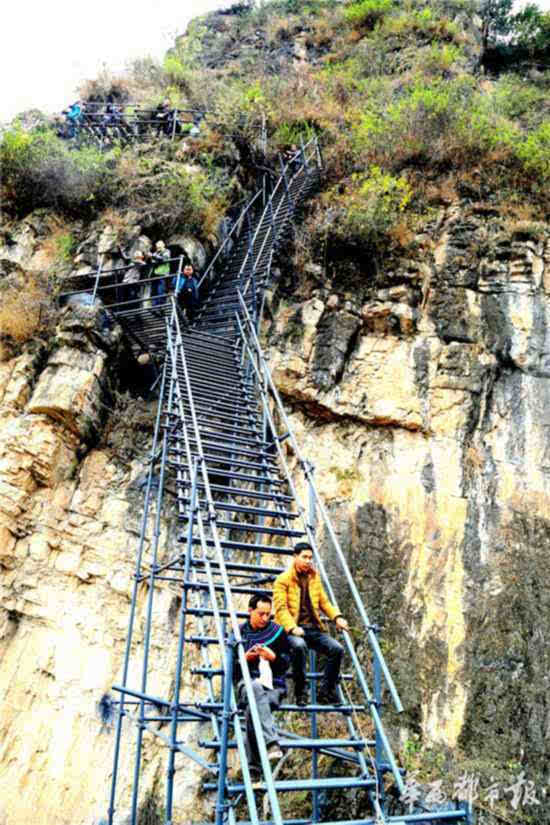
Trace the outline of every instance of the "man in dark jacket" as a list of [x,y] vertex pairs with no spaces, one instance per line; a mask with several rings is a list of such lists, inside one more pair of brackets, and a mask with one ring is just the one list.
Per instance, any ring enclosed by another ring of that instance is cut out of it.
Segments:
[[187,264],[183,270],[183,275],[178,275],[174,280],[175,293],[181,306],[185,308],[188,320],[191,324],[194,319],[199,297],[198,284],[194,274],[193,265]]
[[[258,593],[250,598],[248,607],[249,619],[240,626],[241,633],[262,729],[267,747],[269,761],[280,759],[283,755],[278,743],[272,714],[272,710],[277,709],[286,693],[285,675],[290,662],[290,652],[287,635],[283,628],[271,620],[272,602],[268,594]],[[246,729],[245,744],[249,766],[254,771],[260,768],[259,754],[248,699],[240,666],[237,661],[233,678],[237,688],[237,699],[239,706],[246,708]]]

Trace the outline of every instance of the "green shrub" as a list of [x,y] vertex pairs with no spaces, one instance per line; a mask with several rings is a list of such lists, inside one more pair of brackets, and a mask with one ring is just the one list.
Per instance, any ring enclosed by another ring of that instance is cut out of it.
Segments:
[[183,227],[189,232],[205,237],[212,232],[227,206],[228,181],[223,173],[212,164],[208,164],[208,169],[187,168],[186,164],[173,160],[165,160],[156,155],[140,155],[133,151],[128,151],[122,160],[119,171],[119,204],[137,211],[141,223],[145,226],[155,224],[167,233]]
[[358,2],[354,2],[344,8],[344,17],[347,22],[354,26],[365,26],[371,28],[393,8],[393,0],[358,0]]
[[459,47],[449,44],[439,44],[434,42],[428,52],[422,59],[420,63],[422,69],[427,72],[434,73],[444,73],[449,71],[452,66],[462,55],[462,51]]
[[516,156],[520,159],[527,170],[539,176],[541,182],[550,180],[550,120],[546,120],[540,126],[530,133],[518,140],[515,149]]
[[315,131],[312,126],[307,123],[297,121],[294,123],[285,122],[280,125],[271,139],[272,143],[278,146],[288,146],[295,145],[299,147],[301,142],[306,143],[315,135]]
[[496,110],[505,117],[514,118],[521,118],[527,125],[536,124],[543,118],[547,108],[548,94],[546,90],[524,80],[516,75],[502,75],[496,82],[492,98]]
[[[368,175],[354,175],[344,198],[339,201],[343,204],[333,233],[349,242],[364,244],[376,244],[396,222],[411,201],[412,191],[407,179],[403,176],[396,177],[384,171],[378,166],[371,166]],[[333,191],[328,197],[331,202],[337,202]]]
[[67,263],[71,261],[76,242],[74,236],[69,232],[62,232],[56,236],[54,241],[55,245],[55,255],[59,262],[63,263]]
[[435,13],[432,7],[428,6],[420,10],[401,10],[396,13],[385,16],[378,26],[379,32],[384,36],[395,36],[404,37],[412,34],[420,35],[424,38],[436,39],[446,41],[455,40],[460,43],[465,39],[464,32],[461,32],[457,24],[453,21],[440,9],[440,14]]
[[370,147],[370,151],[395,166],[413,158],[436,159],[446,154],[446,138],[452,137],[453,130],[457,129],[474,90],[474,81],[466,78],[453,82],[433,81],[428,85],[422,80],[417,80],[414,85],[405,90],[400,99],[387,105],[384,111],[377,107],[365,113],[355,131],[358,144]]
[[13,209],[20,216],[38,207],[50,207],[61,213],[84,215],[93,214],[110,202],[114,191],[114,176],[111,157],[92,147],[78,149],[70,148],[50,131],[25,132],[17,127],[4,133],[0,146],[0,164],[2,168],[2,186],[6,207]]
[[186,82],[188,77],[189,69],[176,54],[168,54],[165,58],[163,64],[163,70],[169,82],[177,84],[181,82]]

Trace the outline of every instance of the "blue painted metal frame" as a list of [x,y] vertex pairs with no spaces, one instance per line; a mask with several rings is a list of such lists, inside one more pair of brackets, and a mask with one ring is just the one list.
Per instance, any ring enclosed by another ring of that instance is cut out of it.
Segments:
[[[167,296],[163,306],[166,350],[139,544],[122,681],[115,689],[120,695],[108,824],[113,825],[124,718],[132,715],[137,726],[130,814],[131,825],[137,825],[144,735],[150,733],[168,747],[164,825],[174,825],[174,782],[178,752],[213,776],[203,787],[215,794],[215,825],[243,825],[235,807],[244,794],[251,824],[261,825],[254,788],[246,757],[241,714],[237,707],[232,677],[235,662],[239,663],[261,763],[261,792],[266,794],[271,813],[268,825],[301,825],[323,822],[322,793],[343,787],[364,788],[370,795],[376,818],[366,817],[361,824],[468,821],[466,811],[389,816],[385,811],[382,775],[390,770],[398,788],[403,789],[402,773],[394,759],[381,719],[381,695],[383,679],[399,712],[402,706],[371,625],[313,479],[314,469],[301,455],[256,335],[263,308],[263,288],[268,280],[274,251],[320,165],[320,148],[311,140],[283,171],[267,197],[264,187],[248,202],[204,275],[211,287],[196,324],[184,327],[173,296]],[[304,534],[312,544],[327,593],[334,600],[330,581],[314,542],[319,518],[326,529],[370,643],[374,677],[374,697],[367,682],[349,634],[342,634],[355,678],[367,702],[350,704],[338,687],[344,706],[318,705],[316,697],[318,674],[315,655],[311,654],[308,677],[313,700],[305,710],[288,703],[281,710],[310,714],[310,738],[279,732],[288,748],[310,749],[310,777],[274,780],[238,623],[243,614],[235,600],[265,588],[282,568],[268,561],[270,552],[282,560],[293,552],[276,542]],[[181,593],[173,694],[169,699],[149,694],[148,683],[156,590],[162,587]],[[185,526],[182,551],[160,560],[160,518],[167,491],[176,498],[178,522]],[[139,689],[128,684],[139,587],[147,582],[145,628]],[[197,745],[214,753],[214,763],[181,741],[181,724],[210,721],[212,736]],[[278,796],[305,790],[312,804],[308,820],[283,817]],[[289,438],[308,489],[308,510],[301,506],[282,445]],[[319,714],[341,714],[348,738],[320,739]],[[190,702],[182,694],[182,675],[187,669],[204,680],[207,698]],[[318,776],[321,753],[340,760],[354,771],[353,775],[329,779]],[[374,756],[370,751],[373,742],[362,738],[355,717],[367,707],[375,724]],[[214,265],[232,246],[235,251],[227,280],[220,276],[214,285]],[[243,779],[230,778],[229,755],[233,750],[238,755]],[[189,644],[197,645],[200,667],[191,667]],[[283,435],[277,435],[273,409],[282,423]],[[169,736],[152,725],[169,722]],[[215,308],[226,303],[232,308],[224,315]],[[241,502],[242,496],[256,498],[258,505]],[[193,631],[189,633],[187,617],[193,617]],[[222,664],[213,656],[216,648],[222,656]],[[221,702],[215,681],[221,679]],[[160,476],[154,496],[156,467]],[[102,290],[96,277],[94,294]],[[149,526],[154,524],[149,547]]]

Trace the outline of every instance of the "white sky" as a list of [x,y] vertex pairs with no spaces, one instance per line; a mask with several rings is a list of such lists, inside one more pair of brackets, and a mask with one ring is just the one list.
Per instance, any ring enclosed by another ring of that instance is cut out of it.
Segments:
[[[123,69],[129,60],[150,55],[160,59],[173,43],[174,35],[183,33],[190,19],[213,9],[227,7],[232,4],[231,0],[122,0],[96,0],[86,3],[81,0],[10,0],[2,13],[3,35],[0,51],[0,73],[3,89],[0,99],[0,124],[19,112],[35,107],[49,112],[60,111],[75,99],[77,86],[84,80],[95,77],[105,64],[114,72]],[[538,7],[550,10],[550,0],[538,0]],[[521,7],[527,0],[518,0],[516,7]]]
[[115,72],[123,68],[132,59],[149,55],[160,59],[173,44],[174,36],[184,32],[190,19],[211,10],[231,6],[231,0],[123,0],[93,0],[89,3],[76,0],[10,0],[2,13],[3,36],[0,51],[0,76],[2,80],[2,91],[0,95],[0,123],[29,108],[38,108],[48,112],[59,111],[75,100],[76,88],[83,80],[95,77],[105,64]]

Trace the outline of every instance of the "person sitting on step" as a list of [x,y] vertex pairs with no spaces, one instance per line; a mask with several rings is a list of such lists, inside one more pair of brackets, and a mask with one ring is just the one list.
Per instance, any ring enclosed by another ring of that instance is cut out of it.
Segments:
[[[289,642],[285,629],[271,620],[272,604],[271,597],[265,593],[257,593],[251,596],[248,605],[249,618],[239,627],[252,682],[253,689],[269,760],[275,761],[281,758],[283,754],[278,744],[272,712],[277,709],[286,693],[285,675],[290,663],[290,653]],[[260,759],[246,690],[240,666],[237,660],[234,671],[234,679],[239,707],[246,708],[245,721],[245,746],[249,768],[256,773],[260,771]]]
[[337,688],[344,649],[342,645],[325,632],[320,616],[320,610],[341,630],[349,630],[348,625],[337,607],[331,603],[323,587],[319,573],[314,567],[312,548],[308,542],[296,543],[291,567],[276,578],[273,588],[275,619],[287,632],[291,651],[296,703],[303,706],[309,702],[306,681],[307,652],[310,648],[327,656],[318,698],[320,703],[337,705],[341,703]]

